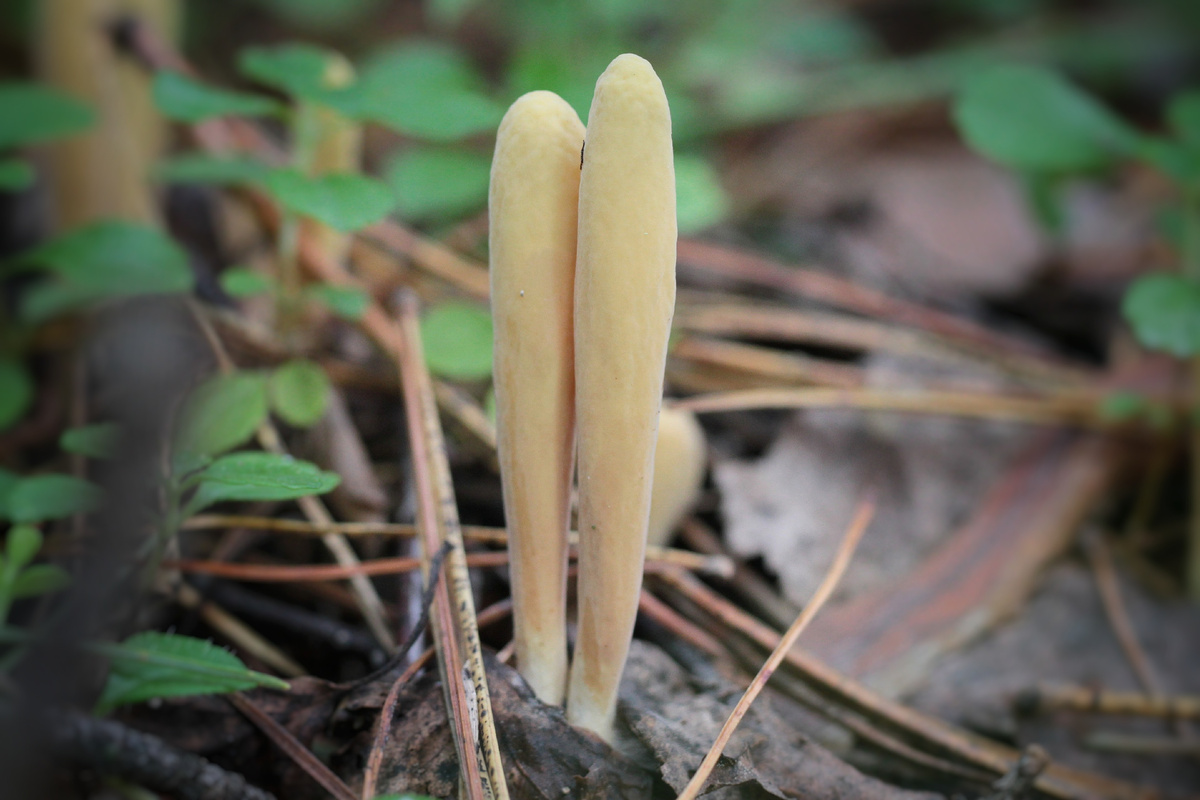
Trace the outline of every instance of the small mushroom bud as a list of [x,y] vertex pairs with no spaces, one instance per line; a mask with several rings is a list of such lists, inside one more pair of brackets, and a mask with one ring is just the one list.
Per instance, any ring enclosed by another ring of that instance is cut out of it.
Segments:
[[580,155],[585,130],[573,108],[552,92],[538,91],[521,96],[506,113],[498,132],[489,193],[489,236],[491,291],[494,332],[494,375],[498,452],[509,541],[516,653],[520,672],[543,703],[562,704],[567,678],[566,624],[565,619],[570,490],[574,450],[575,396],[573,353],[573,309]]
[[588,120],[586,149],[580,182],[578,244],[575,286],[575,358],[579,497],[578,633],[568,692],[567,719],[611,741],[618,686],[628,651],[640,595],[650,501],[656,436],[668,340],[675,300],[676,210],[670,111],[662,85],[648,61],[627,53],[616,58],[598,80]]
[[666,546],[675,527],[698,498],[703,481],[706,463],[706,442],[703,430],[691,410],[664,408],[660,414],[654,464],[652,496],[648,534],[648,545]]

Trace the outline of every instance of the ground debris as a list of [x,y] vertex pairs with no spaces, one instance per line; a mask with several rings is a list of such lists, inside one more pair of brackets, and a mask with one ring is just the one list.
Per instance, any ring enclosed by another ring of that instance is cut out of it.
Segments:
[[[767,697],[760,697],[743,721],[710,779],[710,790],[703,796],[725,800],[750,800],[754,798],[808,798],[812,800],[917,800],[938,795],[902,790],[862,774],[789,725],[771,711]],[[639,741],[649,748],[659,765],[662,778],[676,792],[682,790],[710,747],[740,693],[731,684],[721,689],[698,690],[685,671],[660,649],[641,641],[634,641],[622,686],[622,715]]]
[[[596,738],[569,726],[562,710],[539,703],[515,671],[489,657],[487,664],[489,686],[510,796],[532,800],[560,800],[565,797],[599,800],[650,797],[653,789],[653,774],[623,757]],[[456,794],[458,786],[458,762],[448,724],[440,682],[432,671],[412,681],[401,692],[377,787],[379,794],[411,792],[443,797]],[[387,677],[348,696],[334,718],[334,727],[357,732],[337,756],[335,766],[352,786],[363,772],[372,741],[374,722],[389,686]]]

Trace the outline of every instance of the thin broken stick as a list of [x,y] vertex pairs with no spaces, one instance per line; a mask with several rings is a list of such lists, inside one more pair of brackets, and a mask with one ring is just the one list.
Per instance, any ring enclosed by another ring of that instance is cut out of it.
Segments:
[[872,493],[860,503],[831,566],[810,601],[780,641],[745,692],[722,728],[715,742],[689,783],[677,800],[695,800],[703,787],[735,730],[774,672],[779,667],[799,636],[829,598],[843,575],[859,542],[875,513],[876,502]]

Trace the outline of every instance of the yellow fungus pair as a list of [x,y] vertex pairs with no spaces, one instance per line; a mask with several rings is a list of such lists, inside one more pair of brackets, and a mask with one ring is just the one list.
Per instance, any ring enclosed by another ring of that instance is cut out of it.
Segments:
[[[611,740],[618,688],[636,616],[650,511],[655,448],[668,339],[675,300],[676,211],[670,114],[662,85],[648,61],[628,53],[613,60],[597,83],[586,131],[572,108],[551,92],[532,92],[515,101],[501,124],[493,163],[489,207],[498,445],[511,555],[516,650],[519,668],[541,700],[557,705],[566,697],[568,720]],[[579,494],[578,636],[569,676],[566,649],[566,568],[572,462],[576,444]]]

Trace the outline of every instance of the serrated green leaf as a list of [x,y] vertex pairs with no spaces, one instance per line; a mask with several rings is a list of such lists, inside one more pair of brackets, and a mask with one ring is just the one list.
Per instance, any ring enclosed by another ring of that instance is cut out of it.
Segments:
[[36,564],[26,568],[19,573],[11,586],[11,599],[20,599],[40,596],[59,591],[70,585],[71,580],[69,574],[59,566],[51,564]]
[[26,189],[34,183],[36,177],[33,167],[28,161],[18,158],[1,158],[0,163],[0,191],[14,192]]
[[39,321],[94,301],[122,296],[187,292],[193,288],[194,278],[184,251],[162,232],[148,226],[120,221],[105,221],[89,225],[59,237],[22,256],[13,262],[19,268],[43,268],[53,273],[57,280],[34,288],[27,293],[21,314],[30,321]]
[[23,416],[31,403],[34,393],[34,384],[23,364],[13,359],[0,357],[0,431],[8,428]]
[[78,454],[97,459],[109,459],[113,457],[120,440],[120,428],[114,423],[98,423],[65,430],[60,437],[59,444],[64,451]]
[[352,232],[366,227],[386,217],[396,205],[396,198],[386,184],[372,178],[355,174],[330,174],[313,177],[307,176],[294,169],[281,169],[270,172],[266,180],[266,186],[274,198],[283,206],[294,213],[317,220],[343,233]]
[[160,162],[155,169],[154,175],[157,180],[165,182],[217,185],[257,185],[263,181],[272,168],[252,156],[214,156],[196,153],[177,157]]
[[161,71],[154,76],[152,88],[153,99],[160,112],[169,119],[187,123],[196,123],[211,118],[230,115],[247,116],[266,116],[283,113],[284,107],[273,99],[259,95],[223,89],[211,86],[179,73],[170,71]]
[[432,141],[452,141],[495,130],[506,109],[483,92],[483,83],[461,52],[439,44],[411,41],[375,56],[364,65],[357,83],[352,87],[325,95],[322,100],[352,119],[375,122],[407,135]]
[[463,303],[449,302],[434,307],[426,313],[421,322],[421,333],[426,362],[431,372],[444,377],[467,380],[489,378],[492,371],[493,334],[491,317],[487,311],[477,306]]
[[336,52],[314,45],[299,43],[290,43],[281,45],[244,48],[239,55],[238,66],[242,74],[264,85],[280,90],[294,98],[321,102],[330,91],[326,86],[326,73],[331,61],[340,57]]
[[5,543],[5,561],[9,569],[20,570],[33,561],[42,547],[43,541],[43,536],[40,530],[30,524],[16,524],[9,530]]
[[231,296],[237,298],[245,298],[268,293],[274,288],[275,282],[271,277],[253,269],[245,267],[235,267],[224,270],[219,277],[220,286]]
[[91,109],[71,96],[45,86],[32,83],[0,83],[0,149],[27,145],[73,135],[82,132],[93,124],[95,116]]
[[279,501],[326,493],[338,485],[340,478],[336,473],[323,471],[312,463],[294,459],[288,456],[259,452],[246,452],[222,456],[200,472],[198,488],[188,504],[185,516],[189,516],[214,503],[229,501]]
[[707,160],[696,156],[681,155],[675,157],[675,177],[676,181],[678,230],[681,235],[695,233],[721,222],[729,213],[730,201],[720,182],[715,170]]
[[95,648],[110,659],[110,674],[97,706],[97,713],[103,714],[118,706],[157,698],[234,692],[261,686],[284,690],[289,688],[287,683],[275,677],[247,669],[242,661],[231,653],[209,642],[185,636],[144,631],[117,645],[100,646]]
[[339,317],[353,321],[361,319],[370,304],[371,297],[365,290],[354,286],[338,286],[325,284],[308,287],[306,293],[309,298],[323,305]]
[[1087,171],[1108,165],[1117,157],[1133,154],[1139,140],[1136,132],[1092,97],[1052,71],[1032,66],[998,66],[967,78],[956,100],[953,113],[961,134],[975,150],[1010,167],[1041,172],[1064,173]]
[[285,422],[297,427],[308,427],[316,423],[324,414],[328,404],[330,385],[324,370],[318,365],[306,359],[294,359],[277,368],[271,376],[269,390],[272,408]]
[[87,513],[98,507],[103,496],[99,488],[89,482],[72,476],[59,474],[44,474],[20,479],[8,494],[6,511],[8,518],[17,523],[30,523],[67,517],[77,513]]
[[1200,147],[1200,90],[1194,89],[1179,94],[1172,98],[1166,113],[1168,123],[1173,133],[1185,143],[1193,147]]
[[173,458],[177,474],[195,466],[205,458],[218,455],[246,442],[268,416],[267,376],[256,372],[241,371],[228,375],[220,375],[210,378],[193,390],[182,410],[178,432],[175,438]]
[[1122,311],[1139,341],[1149,349],[1165,351],[1179,358],[1184,358],[1200,354],[1200,283],[1181,275],[1159,273],[1142,276],[1129,288],[1123,300]]
[[400,153],[390,161],[384,174],[398,201],[398,210],[404,217],[417,220],[449,217],[484,208],[487,202],[491,163],[491,156],[464,150],[451,150],[420,148],[411,148]]

